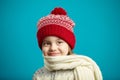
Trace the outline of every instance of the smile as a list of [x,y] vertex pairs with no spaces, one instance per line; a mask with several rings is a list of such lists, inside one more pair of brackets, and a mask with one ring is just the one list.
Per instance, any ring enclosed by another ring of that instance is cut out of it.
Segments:
[[49,53],[49,56],[59,56],[61,54],[59,53]]

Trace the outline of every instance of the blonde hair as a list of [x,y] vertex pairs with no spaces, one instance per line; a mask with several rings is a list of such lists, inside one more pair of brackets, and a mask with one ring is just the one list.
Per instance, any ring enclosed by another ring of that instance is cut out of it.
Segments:
[[68,55],[73,55],[75,53],[73,53],[71,48],[69,47]]

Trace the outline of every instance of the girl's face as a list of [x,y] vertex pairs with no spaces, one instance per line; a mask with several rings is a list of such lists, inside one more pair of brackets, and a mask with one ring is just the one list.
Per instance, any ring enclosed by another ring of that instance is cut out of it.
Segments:
[[53,36],[50,36],[46,37],[43,41],[42,46],[42,50],[44,54],[44,56],[63,56],[68,55],[69,49],[69,45],[63,40],[57,37]]

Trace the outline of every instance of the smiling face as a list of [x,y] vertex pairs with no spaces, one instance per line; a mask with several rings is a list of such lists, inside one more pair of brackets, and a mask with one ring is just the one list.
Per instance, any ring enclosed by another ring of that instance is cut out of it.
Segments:
[[68,55],[69,52],[69,48],[70,49],[68,44],[63,40],[57,37],[53,36],[49,36],[47,37],[43,40],[42,47],[42,51],[44,54],[44,56],[63,56]]

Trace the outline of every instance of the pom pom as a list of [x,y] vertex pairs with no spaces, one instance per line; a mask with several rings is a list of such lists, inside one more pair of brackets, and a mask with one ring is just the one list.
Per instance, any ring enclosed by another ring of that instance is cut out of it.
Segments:
[[60,8],[55,8],[51,13],[51,14],[60,15],[67,15],[66,11],[62,8],[58,7]]

